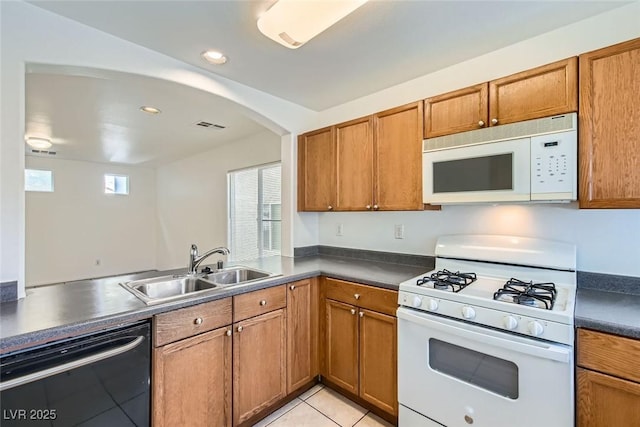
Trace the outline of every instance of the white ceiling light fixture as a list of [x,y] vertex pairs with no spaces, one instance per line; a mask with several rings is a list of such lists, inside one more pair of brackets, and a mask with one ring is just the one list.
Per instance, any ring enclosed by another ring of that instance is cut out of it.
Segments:
[[149,106],[141,106],[140,109],[143,112],[150,114],[157,114],[161,113],[161,110],[157,108]]
[[258,19],[257,26],[264,35],[282,45],[292,49],[298,48],[363,5],[368,0],[279,0]]
[[228,58],[222,53],[218,51],[212,50],[206,50],[208,51],[204,51],[201,55],[203,59],[212,64],[219,65],[225,64],[227,62]]
[[40,149],[41,150],[51,148],[52,144],[50,140],[45,138],[28,137],[26,141],[27,144],[32,147],[36,149]]

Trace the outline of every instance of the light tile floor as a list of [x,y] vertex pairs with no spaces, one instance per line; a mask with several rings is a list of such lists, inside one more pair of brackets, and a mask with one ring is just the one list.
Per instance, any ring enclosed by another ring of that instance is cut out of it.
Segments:
[[318,384],[300,396],[257,423],[253,427],[333,427],[337,426],[348,427],[392,427],[389,423],[375,415],[359,405],[330,389]]

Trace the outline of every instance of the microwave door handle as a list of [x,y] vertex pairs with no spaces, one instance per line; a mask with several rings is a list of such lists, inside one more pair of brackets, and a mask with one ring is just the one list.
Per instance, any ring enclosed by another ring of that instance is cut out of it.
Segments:
[[140,345],[145,338],[144,336],[139,336],[130,343],[79,359],[26,375],[6,381],[0,383],[0,392],[22,385],[46,378],[70,370],[74,369],[103,360],[113,357],[131,350]]
[[459,322],[441,318],[436,321],[419,314],[415,314],[404,308],[400,308],[397,312],[397,317],[426,327],[440,331],[446,334],[451,334],[468,340],[472,340],[485,345],[489,345],[516,352],[545,359],[553,360],[563,363],[569,363],[572,359],[572,353],[571,349],[551,344],[547,345],[542,343],[538,345],[524,343],[516,339],[511,340],[495,336],[493,332],[488,329],[483,329],[482,333],[472,330],[482,328],[474,325],[469,325],[464,328],[458,326]]

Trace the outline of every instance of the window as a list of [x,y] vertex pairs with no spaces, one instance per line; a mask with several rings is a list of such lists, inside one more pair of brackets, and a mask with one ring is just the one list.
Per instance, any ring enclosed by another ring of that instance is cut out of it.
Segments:
[[273,255],[279,255],[281,251],[281,165],[278,163],[230,172],[228,176],[229,196],[229,246],[231,253],[230,257],[234,260],[241,260]]
[[109,174],[105,174],[104,178],[104,190],[105,194],[112,194],[127,195],[129,194],[128,181],[128,176],[113,175]]
[[53,176],[52,171],[44,170],[25,169],[25,191],[46,192],[53,192]]

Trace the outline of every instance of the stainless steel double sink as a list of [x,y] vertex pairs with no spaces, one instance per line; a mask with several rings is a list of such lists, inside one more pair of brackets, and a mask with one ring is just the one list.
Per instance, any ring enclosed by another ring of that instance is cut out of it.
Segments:
[[250,283],[277,276],[276,274],[242,266],[235,266],[209,273],[202,273],[194,275],[171,275],[131,281],[120,283],[123,287],[147,304],[154,304],[193,295],[199,293],[224,289],[234,285]]

